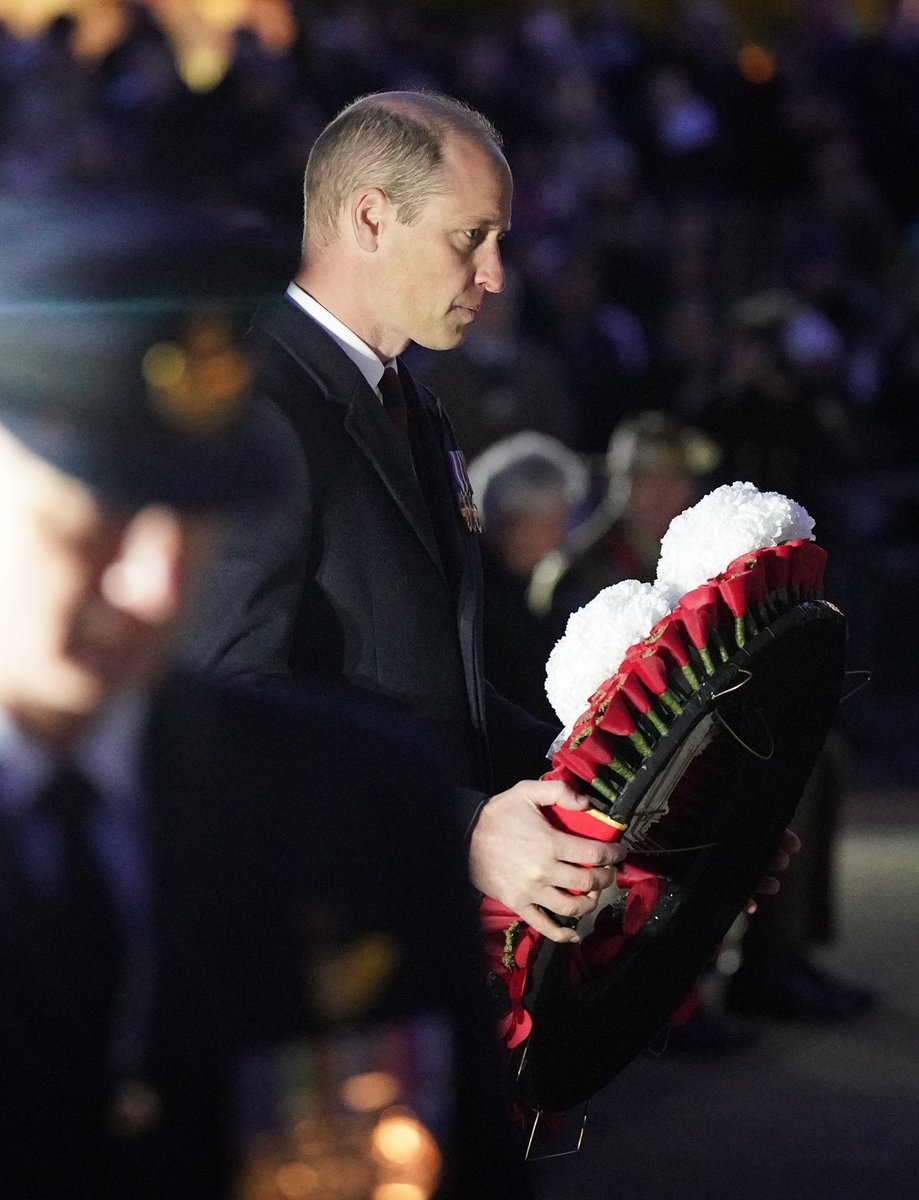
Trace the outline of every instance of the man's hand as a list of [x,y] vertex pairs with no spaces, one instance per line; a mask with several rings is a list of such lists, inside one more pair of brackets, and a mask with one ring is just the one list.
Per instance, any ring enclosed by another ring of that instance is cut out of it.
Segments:
[[611,884],[614,865],[624,859],[627,851],[620,845],[591,840],[553,828],[542,811],[546,806],[557,805],[574,811],[589,808],[588,801],[561,781],[525,781],[494,797],[483,807],[471,838],[470,869],[473,883],[482,892],[505,905],[543,935],[556,942],[579,942],[576,931],[558,925],[545,910],[563,917],[581,918],[595,908],[601,891]]
[[[801,848],[801,841],[792,830],[786,829],[779,847],[769,865],[768,870],[777,874],[785,871],[790,864],[791,856],[799,852]],[[758,895],[773,895],[778,893],[781,887],[780,882],[774,875],[768,874],[760,880],[756,890]],[[747,915],[753,915],[757,910],[757,903],[755,899],[751,899],[746,908]]]

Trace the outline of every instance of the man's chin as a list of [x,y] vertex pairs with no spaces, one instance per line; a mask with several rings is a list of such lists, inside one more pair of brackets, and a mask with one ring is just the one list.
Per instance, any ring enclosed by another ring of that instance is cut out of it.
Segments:
[[468,327],[466,324],[458,327],[439,331],[423,338],[412,338],[417,345],[430,350],[439,351],[454,349],[465,341]]

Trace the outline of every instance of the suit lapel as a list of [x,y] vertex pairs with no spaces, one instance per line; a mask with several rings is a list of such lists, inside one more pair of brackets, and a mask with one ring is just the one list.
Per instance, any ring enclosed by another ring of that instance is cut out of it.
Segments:
[[424,406],[425,428],[431,441],[431,449],[427,460],[430,471],[439,473],[431,489],[436,495],[433,511],[441,534],[441,546],[447,571],[457,599],[458,632],[473,725],[483,738],[479,745],[479,770],[482,781],[490,779],[491,770],[486,744],[485,694],[483,689],[484,669],[482,658],[482,591],[481,568],[477,535],[468,530],[461,520],[455,480],[446,458],[446,451],[459,449],[448,416],[431,393],[412,384],[413,393],[420,397],[426,393],[427,400]]
[[443,571],[437,540],[424,497],[400,438],[386,415],[381,403],[359,370],[321,327],[289,299],[272,300],[256,313],[255,322],[289,353],[329,400],[345,407],[344,428],[379,477],[399,510],[438,568]]
[[417,467],[418,481],[425,498],[440,552],[444,570],[455,591],[461,586],[464,571],[463,550],[460,540],[461,532],[458,520],[454,487],[448,470],[441,426],[434,402],[425,402],[409,373],[403,369],[400,373],[411,417],[411,436]]

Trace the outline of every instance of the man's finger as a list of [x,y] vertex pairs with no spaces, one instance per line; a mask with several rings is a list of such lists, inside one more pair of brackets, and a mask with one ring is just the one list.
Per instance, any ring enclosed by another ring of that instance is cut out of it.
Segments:
[[560,862],[553,867],[552,886],[577,894],[583,894],[601,891],[610,886],[613,880],[613,867],[601,866],[588,869],[581,865],[575,866]]
[[576,792],[568,785],[559,780],[542,780],[534,781],[529,794],[531,799],[542,808],[554,805],[573,811],[581,811],[589,807],[589,802],[586,797]]
[[577,944],[581,939],[575,930],[558,924],[542,909],[535,905],[528,905],[517,914],[535,930],[554,942]]
[[586,868],[610,867],[624,860],[628,853],[628,848],[620,842],[606,842],[580,836],[576,834],[559,833],[553,843],[558,861],[573,863]]
[[791,860],[790,856],[781,849],[775,853],[768,866],[769,871],[774,872],[782,872],[786,870],[790,864]]
[[574,919],[579,919],[587,915],[595,909],[600,893],[595,890],[575,895],[565,890],[548,887],[541,892],[537,898],[539,905],[548,911],[552,916],[567,920]]
[[790,855],[798,854],[802,847],[802,843],[799,837],[790,829],[786,829],[781,842],[781,849]]

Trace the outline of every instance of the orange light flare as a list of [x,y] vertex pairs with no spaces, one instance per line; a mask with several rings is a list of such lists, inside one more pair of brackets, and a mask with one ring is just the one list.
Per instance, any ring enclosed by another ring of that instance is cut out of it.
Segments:
[[738,56],[738,65],[741,75],[750,83],[761,86],[770,83],[776,77],[777,67],[774,55],[767,49],[761,45],[754,43],[747,43],[742,47]]

